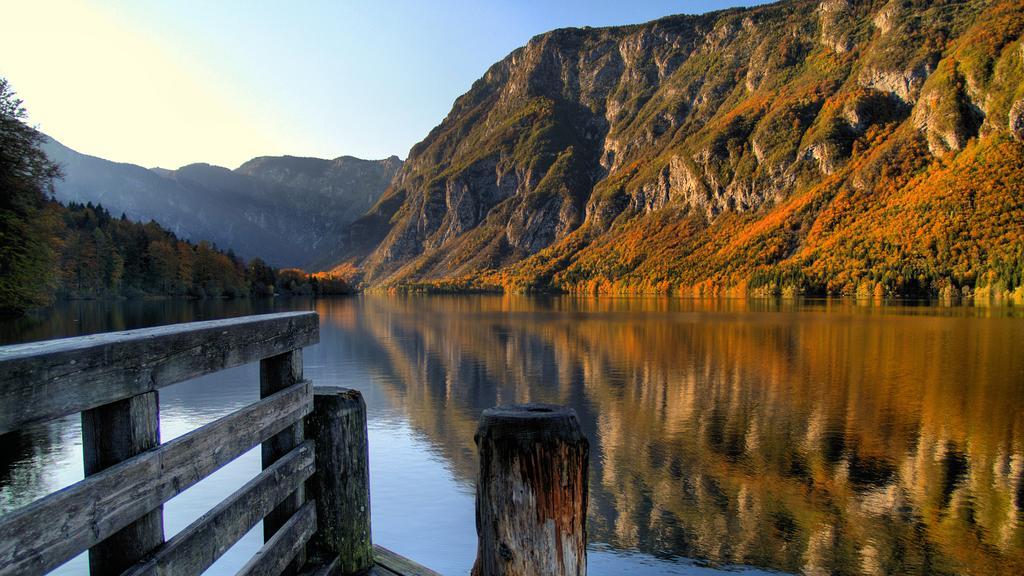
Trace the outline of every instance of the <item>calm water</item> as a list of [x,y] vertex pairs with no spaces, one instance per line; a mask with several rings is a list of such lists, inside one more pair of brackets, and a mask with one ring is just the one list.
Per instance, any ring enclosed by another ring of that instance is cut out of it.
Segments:
[[[374,540],[447,574],[467,574],[475,553],[473,510],[474,432],[480,411],[495,404],[534,401],[573,405],[591,442],[590,574],[703,574],[742,565],[809,574],[1024,574],[1024,319],[1021,310],[862,305],[847,302],[719,301],[497,297],[366,297],[318,301],[75,303],[0,327],[0,342],[7,343],[285,309],[315,309],[321,315],[321,343],[305,351],[305,372],[317,384],[360,388],[369,406]],[[20,506],[83,477],[78,418],[68,418],[0,443],[0,510]],[[258,399],[257,367],[248,365],[160,391],[162,435],[165,441]],[[167,504],[165,525],[168,538],[259,471],[258,450],[243,457]],[[209,572],[230,575],[261,545],[258,526]],[[61,569],[65,575],[85,572],[82,556]]]

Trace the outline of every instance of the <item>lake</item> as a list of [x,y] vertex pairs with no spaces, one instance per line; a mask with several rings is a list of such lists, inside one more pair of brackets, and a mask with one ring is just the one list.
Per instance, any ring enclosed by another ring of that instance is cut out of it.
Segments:
[[[1024,310],[829,301],[473,296],[368,296],[315,300],[74,302],[0,325],[0,343],[8,343],[283,310],[310,309],[320,313],[321,343],[304,351],[305,373],[316,384],[360,389],[368,403],[373,540],[445,574],[468,574],[475,555],[473,434],[481,411],[497,404],[536,401],[572,405],[590,442],[589,574],[716,574],[720,568],[749,573],[772,571],[818,574],[1024,574]],[[0,439],[0,512],[15,508],[83,478],[78,416]],[[162,441],[175,437],[258,399],[258,367],[250,364],[160,390]],[[259,472],[258,448],[167,503],[164,529],[168,538]],[[262,543],[258,526],[208,571],[231,575]],[[62,575],[86,572],[84,554],[58,570]]]

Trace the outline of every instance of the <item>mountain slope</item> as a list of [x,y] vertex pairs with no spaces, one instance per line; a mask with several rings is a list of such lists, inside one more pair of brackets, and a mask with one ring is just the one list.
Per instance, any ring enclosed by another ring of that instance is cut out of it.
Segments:
[[315,158],[285,156],[281,157],[257,157],[243,164],[234,172],[295,189],[321,191],[334,202],[331,211],[335,219],[340,219],[339,224],[350,222],[368,211],[376,202],[402,164],[401,160],[396,156],[376,161],[364,160],[350,156],[343,156],[330,160]]
[[126,213],[130,218],[143,221],[155,220],[178,235],[195,241],[208,240],[225,249],[229,248],[246,258],[261,257],[276,266],[314,267],[321,262],[330,262],[342,244],[341,229],[375,203],[402,163],[397,157],[374,162],[345,156],[334,160],[286,157],[264,157],[253,159],[234,171],[206,164],[193,164],[176,170],[146,169],[136,165],[117,163],[78,153],[49,138],[44,147],[47,155],[63,166],[65,177],[56,184],[55,197],[62,202],[99,203],[115,214]]
[[905,1],[789,0],[766,6],[667,18],[642,25],[597,29],[563,29],[540,35],[493,66],[454,105],[447,118],[410,152],[409,158],[377,205],[350,227],[353,241],[340,267],[356,267],[369,286],[428,285],[536,290],[690,292],[951,294],[982,289],[1005,292],[1024,284],[1024,46],[1024,5],[1018,1]]

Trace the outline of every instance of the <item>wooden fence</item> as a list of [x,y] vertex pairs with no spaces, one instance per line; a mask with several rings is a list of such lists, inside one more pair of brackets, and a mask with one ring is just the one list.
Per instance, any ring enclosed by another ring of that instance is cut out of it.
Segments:
[[[432,572],[371,544],[365,404],[358,392],[333,388],[315,390],[303,376],[302,348],[319,342],[318,314],[303,311],[200,322],[0,347],[0,435],[80,412],[86,479],[0,517],[0,575],[45,574],[88,549],[91,574],[170,575],[201,573],[262,519],[266,544],[238,573],[248,575],[309,573],[346,574],[375,570],[380,573],[428,574]],[[259,360],[261,400],[168,442],[160,443],[158,389],[189,379]],[[162,505],[167,501],[257,445],[262,445],[262,472],[177,535],[164,541]]]

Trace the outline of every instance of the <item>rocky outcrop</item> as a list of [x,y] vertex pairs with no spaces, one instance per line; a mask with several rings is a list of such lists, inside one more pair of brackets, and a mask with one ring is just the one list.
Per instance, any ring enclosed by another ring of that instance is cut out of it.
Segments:
[[687,207],[710,218],[727,207],[721,204],[722,192],[716,194],[711,191],[698,173],[696,165],[693,161],[688,161],[683,157],[675,156],[662,169],[655,180],[641,185],[630,198],[629,208],[635,211],[648,212],[659,210],[673,203]]
[[875,28],[883,35],[885,35],[891,32],[898,17],[901,6],[900,0],[889,0],[873,17],[871,21]]
[[904,103],[913,103],[917,98],[923,85],[932,71],[932,65],[928,63],[920,63],[909,69],[893,69],[867,68],[861,73],[858,80],[861,86],[895,95]]
[[964,86],[964,80],[950,62],[929,84],[916,105],[913,117],[914,124],[926,137],[929,149],[934,155],[943,155],[961,150],[971,138],[976,137],[984,119],[983,114],[978,106],[974,104],[968,96]]
[[852,8],[849,0],[824,0],[818,7],[820,27],[819,41],[825,46],[837,54],[843,54],[851,50],[854,44],[851,35],[851,25],[855,22],[852,16]]
[[1008,118],[1008,128],[1015,137],[1019,140],[1024,140],[1024,99],[1016,101],[1012,106]]

